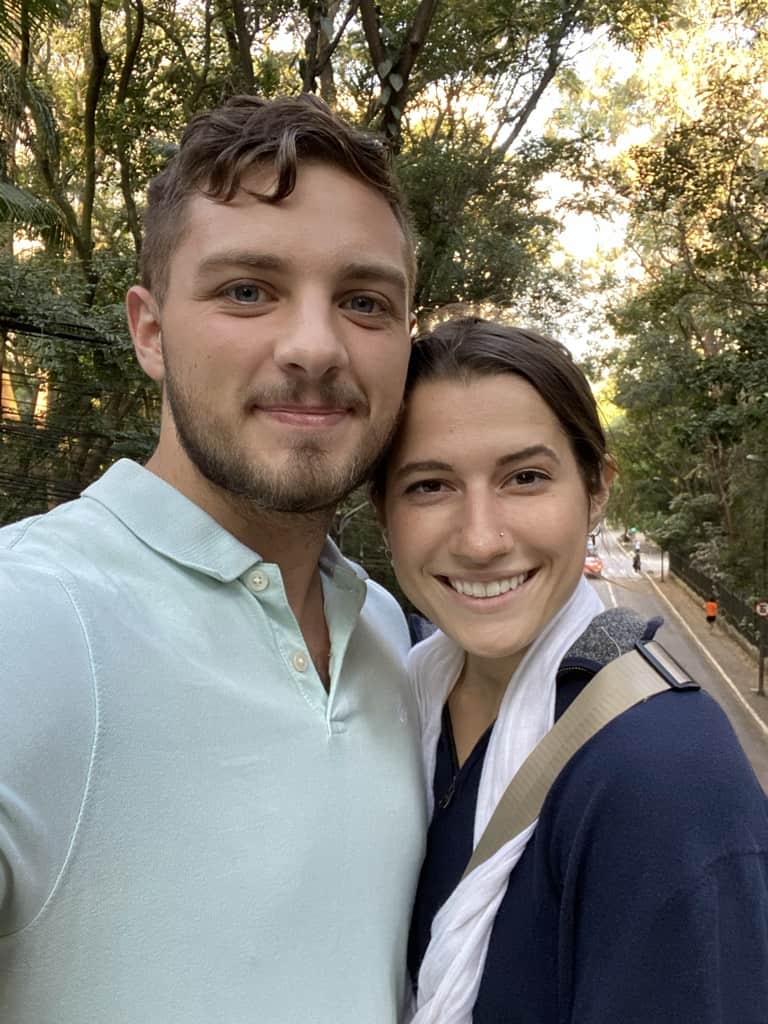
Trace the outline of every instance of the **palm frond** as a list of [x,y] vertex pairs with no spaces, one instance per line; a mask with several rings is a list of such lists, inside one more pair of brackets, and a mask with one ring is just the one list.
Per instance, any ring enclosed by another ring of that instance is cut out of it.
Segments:
[[0,49],[0,139],[15,140],[19,125],[25,118],[25,109],[32,114],[38,145],[54,166],[59,162],[59,141],[58,130],[50,98],[44,89],[40,88],[31,77],[27,76],[22,87],[22,76],[17,63]]
[[5,181],[0,181],[0,223],[9,224],[35,232],[50,240],[62,240],[66,233],[66,227],[60,212],[52,204],[28,191]]
[[71,9],[71,3],[66,0],[25,0],[0,0],[0,44],[8,44],[19,40],[21,36],[22,12],[25,7],[31,28],[37,27],[66,19]]

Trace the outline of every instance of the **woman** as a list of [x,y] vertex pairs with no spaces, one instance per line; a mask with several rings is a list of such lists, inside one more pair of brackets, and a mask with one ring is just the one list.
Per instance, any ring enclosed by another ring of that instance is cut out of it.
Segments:
[[578,751],[552,786],[537,823],[462,880],[463,870],[499,798],[521,763],[601,666],[652,635],[659,621],[647,625],[629,611],[606,611],[582,574],[586,540],[602,516],[614,472],[589,386],[563,346],[538,335],[471,318],[446,322],[414,345],[407,387],[405,415],[386,464],[374,484],[374,496],[402,590],[440,630],[413,649],[410,666],[420,703],[432,822],[415,907],[409,954],[418,1024],[484,1024],[492,1022],[607,1024],[768,1020],[768,814],[765,797],[720,708],[700,691],[663,693],[623,714]]

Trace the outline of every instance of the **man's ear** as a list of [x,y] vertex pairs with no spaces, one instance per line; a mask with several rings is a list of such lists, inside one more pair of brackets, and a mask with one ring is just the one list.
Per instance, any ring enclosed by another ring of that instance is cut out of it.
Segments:
[[164,379],[165,371],[162,347],[162,335],[158,305],[151,293],[146,288],[137,285],[129,289],[126,298],[126,311],[128,323],[137,359],[145,373],[156,382]]
[[610,495],[611,488],[617,472],[617,468],[613,459],[609,456],[604,461],[599,488],[590,498],[589,532],[593,531],[602,518]]

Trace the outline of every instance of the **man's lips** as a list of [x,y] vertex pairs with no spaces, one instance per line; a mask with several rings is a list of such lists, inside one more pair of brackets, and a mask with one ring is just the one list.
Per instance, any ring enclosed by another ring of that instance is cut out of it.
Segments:
[[296,427],[325,428],[337,425],[349,415],[351,410],[343,407],[309,406],[302,405],[296,406],[282,405],[280,406],[256,406],[257,410],[286,425]]

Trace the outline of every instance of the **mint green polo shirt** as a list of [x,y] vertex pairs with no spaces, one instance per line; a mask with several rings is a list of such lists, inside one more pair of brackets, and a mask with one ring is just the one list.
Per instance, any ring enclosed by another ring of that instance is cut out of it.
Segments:
[[74,502],[0,531],[0,1021],[28,1024],[394,1024],[402,1000],[408,920],[424,843],[425,814],[416,707],[405,675],[408,628],[395,601],[328,543],[320,560],[331,643],[330,691],[324,689],[286,599],[278,565],[265,563],[175,489],[135,463],[120,461]]

